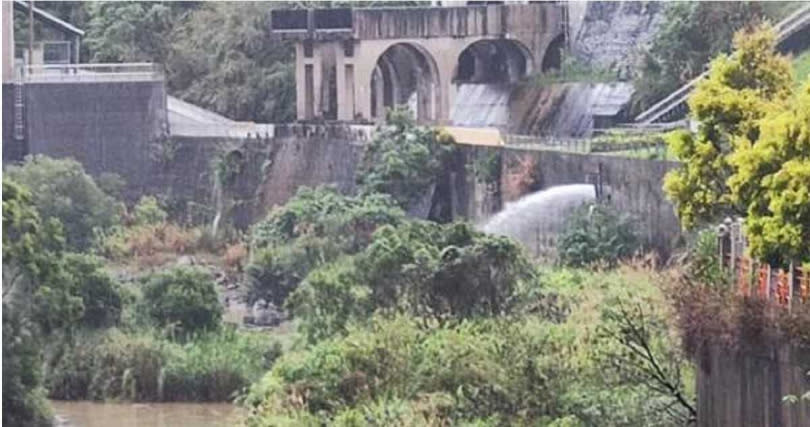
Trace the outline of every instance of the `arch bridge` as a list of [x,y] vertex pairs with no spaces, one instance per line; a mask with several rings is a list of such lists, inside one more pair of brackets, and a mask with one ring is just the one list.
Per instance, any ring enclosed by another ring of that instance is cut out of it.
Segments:
[[456,93],[456,85],[463,83],[512,83],[535,71],[560,67],[560,53],[564,40],[564,6],[554,2],[539,3],[417,8],[276,10],[271,14],[271,30],[276,38],[295,40],[296,53],[297,116],[299,120],[380,121],[386,109],[398,105],[409,105],[419,122],[447,124]]

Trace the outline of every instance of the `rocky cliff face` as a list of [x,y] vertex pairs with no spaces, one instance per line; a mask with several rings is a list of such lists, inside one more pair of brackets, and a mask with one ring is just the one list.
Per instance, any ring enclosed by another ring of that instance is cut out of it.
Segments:
[[621,79],[629,79],[632,75],[632,70],[646,47],[651,41],[658,27],[663,21],[666,4],[661,2],[620,1],[613,2],[602,1],[592,1],[572,7],[571,47],[573,54],[590,65],[617,70]]

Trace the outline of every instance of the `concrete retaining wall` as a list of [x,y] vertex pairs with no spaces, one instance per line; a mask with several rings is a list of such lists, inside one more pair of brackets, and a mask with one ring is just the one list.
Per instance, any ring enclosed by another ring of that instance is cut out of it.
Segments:
[[134,191],[143,190],[147,181],[150,152],[150,145],[160,139],[166,126],[166,97],[165,86],[162,81],[131,81],[127,82],[103,82],[29,83],[25,85],[25,114],[28,130],[29,154],[46,154],[53,157],[72,157],[81,162],[89,172],[96,175],[105,172],[116,172],[127,181],[129,189]]
[[704,349],[697,374],[698,408],[698,427],[748,426],[765,427],[810,427],[810,402],[784,403],[783,397],[790,394],[798,396],[810,389],[810,378],[805,374],[810,367],[810,353],[807,349],[783,345],[760,346],[739,351],[713,346]]

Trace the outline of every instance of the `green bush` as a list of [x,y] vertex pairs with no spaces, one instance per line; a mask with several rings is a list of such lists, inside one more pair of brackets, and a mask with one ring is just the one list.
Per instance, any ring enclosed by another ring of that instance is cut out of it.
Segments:
[[32,201],[43,220],[54,218],[59,220],[64,228],[67,243],[72,249],[84,250],[90,247],[96,228],[105,229],[119,222],[120,204],[101,190],[78,162],[70,159],[60,160],[38,155],[27,157],[25,163],[20,166],[10,166],[5,171],[7,177],[27,187],[30,191]]
[[36,326],[12,310],[4,300],[2,315],[2,424],[12,426],[45,426],[53,424],[44,389],[41,386],[42,373],[40,348],[36,335]]
[[159,327],[168,327],[173,331],[182,335],[208,330],[216,330],[220,325],[223,312],[213,280],[208,273],[202,270],[188,267],[177,267],[165,272],[156,274],[148,278],[143,288],[143,303],[147,314],[152,322]]
[[320,187],[315,189],[303,188],[287,204],[270,212],[267,218],[252,229],[252,256],[247,269],[248,299],[251,303],[261,298],[280,306],[310,270],[334,259],[342,253],[350,254],[358,252],[367,246],[375,230],[382,225],[400,223],[405,215],[388,196],[372,195],[364,197],[347,197],[328,187]]
[[379,129],[371,143],[366,149],[362,167],[358,171],[357,179],[361,194],[372,194],[376,193],[387,194],[394,198],[401,207],[406,210],[420,204],[425,195],[431,193],[430,189],[436,182],[446,160],[453,150],[452,137],[429,127],[417,126],[407,110],[390,110],[386,118],[386,124]]
[[287,305],[301,321],[301,329],[312,342],[329,334],[342,332],[349,320],[364,320],[376,309],[397,309],[440,322],[463,318],[509,313],[515,305],[513,294],[520,287],[533,280],[534,272],[519,245],[505,238],[486,235],[475,231],[469,225],[461,223],[443,225],[415,220],[398,226],[384,226],[376,232],[370,245],[363,251],[351,258],[343,258],[310,273],[290,298]]
[[557,247],[560,261],[565,265],[572,266],[582,266],[597,263],[603,263],[613,267],[622,259],[632,256],[640,247],[639,237],[635,229],[636,225],[629,216],[623,214],[611,205],[603,204],[584,204],[572,212],[565,222],[564,227],[559,237]]
[[164,223],[167,219],[168,215],[166,211],[162,209],[156,198],[152,196],[142,196],[134,208],[134,223],[137,225],[152,225]]
[[[543,292],[556,294],[561,304],[570,307],[565,316],[547,319],[544,313],[516,314],[503,317],[479,317],[443,324],[418,316],[377,314],[368,322],[350,324],[342,336],[322,339],[308,348],[284,355],[262,379],[253,385],[243,401],[250,409],[247,426],[282,425],[543,425],[577,426],[682,425],[684,412],[673,393],[665,391],[669,385],[688,402],[695,398],[688,391],[692,380],[688,362],[680,354],[680,347],[667,316],[668,306],[651,273],[623,268],[606,273],[564,270],[547,272],[542,276]],[[661,371],[666,385],[654,379],[656,370],[646,355],[633,357],[634,351],[646,348]],[[323,275],[341,276],[352,269],[345,263],[333,263]],[[351,281],[330,281],[339,286],[350,286]],[[676,416],[670,417],[662,408],[667,408]],[[331,305],[346,302],[334,298]],[[324,291],[326,297],[336,296]]]
[[230,329],[199,335],[184,343],[175,342],[148,331],[125,333],[115,329],[96,332],[82,332],[62,341],[53,343],[48,350],[46,382],[51,399],[98,400],[121,399],[139,401],[223,401],[230,400],[260,374],[270,368],[280,353],[280,345],[272,342],[266,335],[240,332]]
[[81,298],[84,309],[80,321],[83,326],[94,328],[112,326],[118,323],[122,308],[122,300],[118,283],[113,280],[105,270],[100,260],[92,256],[81,254],[66,254],[65,259],[65,270],[71,275],[74,282],[74,288],[73,293]]

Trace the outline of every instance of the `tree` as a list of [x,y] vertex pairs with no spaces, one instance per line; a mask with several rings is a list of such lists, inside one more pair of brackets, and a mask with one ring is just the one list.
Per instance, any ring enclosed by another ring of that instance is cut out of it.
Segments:
[[269,12],[274,6],[269,3],[257,2],[230,3],[206,2],[176,26],[172,35],[172,42],[167,60],[168,84],[172,94],[192,103],[211,109],[232,119],[262,122],[285,122],[295,119],[294,49],[289,42],[276,40],[270,32]]
[[559,237],[558,248],[560,261],[566,265],[579,267],[594,263],[603,262],[613,267],[620,259],[631,257],[640,246],[639,239],[634,224],[629,216],[621,214],[613,206],[602,204],[583,204],[567,217],[562,231]]
[[649,107],[682,85],[701,74],[705,65],[714,56],[729,50],[734,33],[742,28],[764,18],[763,6],[757,2],[674,2],[667,4],[662,26],[657,32],[649,50],[644,56],[635,85],[637,89],[635,110],[640,111]]
[[800,241],[810,235],[810,214],[807,210],[807,159],[810,154],[808,142],[807,88],[798,94],[791,94],[794,86],[789,59],[775,53],[775,34],[771,28],[763,27],[754,32],[735,35],[735,52],[731,55],[722,55],[713,62],[708,79],[700,83],[689,101],[691,115],[699,124],[697,133],[677,132],[669,138],[670,149],[682,163],[682,167],[667,174],[663,188],[674,203],[684,228],[690,228],[707,221],[716,221],[726,215],[746,215],[746,235],[751,243],[752,254],[774,262],[807,259],[810,254]]
[[516,305],[518,291],[534,279],[534,270],[519,245],[507,238],[487,235],[474,230],[468,224],[460,223],[445,225],[424,221],[410,221],[397,226],[383,226],[376,232],[370,246],[353,257],[343,257],[310,272],[288,299],[286,305],[301,321],[301,329],[311,341],[344,331],[350,321],[365,321],[375,309],[404,311],[422,318],[444,323],[460,319],[499,315],[511,312]]
[[342,195],[332,188],[324,187],[313,189],[304,187],[282,207],[272,210],[266,219],[254,226],[252,233],[252,257],[246,273],[249,285],[248,301],[252,302],[261,298],[280,306],[311,270],[344,254],[354,254],[364,249],[371,240],[373,232],[382,225],[398,223],[404,219],[404,214],[390,197],[377,194],[361,197],[351,197]]
[[208,330],[213,330],[219,327],[223,311],[222,307],[219,302],[215,284],[208,273],[199,269],[183,267],[178,267],[171,270],[151,276],[144,285],[143,292],[143,303],[150,319],[157,325],[163,327],[170,327],[181,334],[188,334]]
[[152,62],[164,64],[169,55],[172,30],[188,11],[196,7],[198,2],[93,2],[84,5],[88,16],[87,31],[84,43],[88,48],[91,62],[111,63],[126,62]]
[[83,310],[80,322],[82,326],[93,328],[109,327],[117,324],[120,318],[122,307],[122,299],[119,285],[105,270],[100,260],[92,256],[81,254],[66,254],[65,259],[65,270],[72,278],[74,285],[73,294],[81,298]]
[[390,110],[386,118],[386,124],[380,127],[366,151],[362,166],[358,172],[357,178],[361,194],[369,194],[378,193],[387,194],[394,198],[402,208],[424,218],[426,212],[418,212],[427,200],[428,209],[441,170],[453,148],[452,137],[428,127],[417,126],[407,110]]
[[27,157],[24,165],[8,167],[6,171],[7,176],[30,190],[30,198],[43,221],[58,220],[64,228],[67,245],[74,249],[83,250],[90,247],[96,228],[103,229],[108,228],[117,223],[119,219],[120,204],[101,190],[78,162],[71,159],[54,159],[39,155]]

